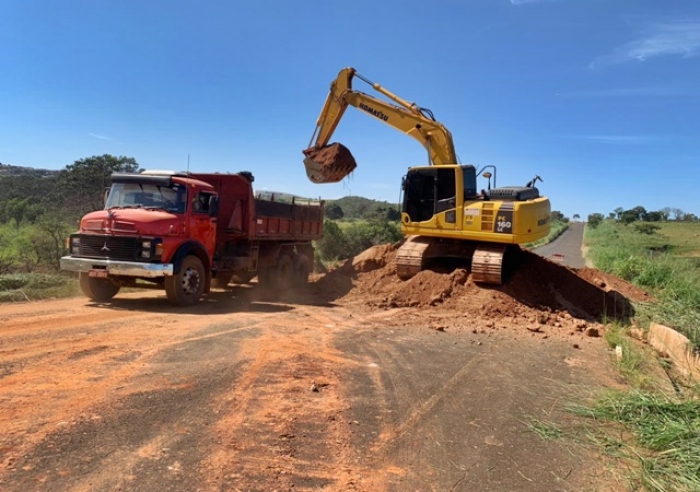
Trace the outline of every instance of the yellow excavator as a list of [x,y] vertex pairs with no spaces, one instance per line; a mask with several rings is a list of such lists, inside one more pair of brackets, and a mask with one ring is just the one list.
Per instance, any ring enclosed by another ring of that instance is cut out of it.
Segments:
[[[511,269],[512,260],[516,259],[520,244],[531,242],[546,236],[550,229],[550,201],[540,195],[535,183],[542,178],[536,176],[525,186],[496,187],[496,167],[489,165],[477,170],[474,166],[459,164],[451,135],[447,128],[435,119],[431,111],[401,98],[357,73],[354,68],[344,68],[331,84],[330,91],[320,114],[309,148],[303,151],[307,176],[313,183],[331,183],[341,181],[355,169],[356,163],[350,151],[343,145],[329,142],[347,107],[352,106],[418,140],[428,152],[428,166],[410,167],[402,182],[401,231],[407,236],[397,252],[397,273],[400,278],[410,278],[439,259],[471,260],[472,279],[479,283],[501,284]],[[392,102],[360,92],[352,88],[352,81],[356,76]],[[488,179],[488,189],[477,190],[477,176]]]

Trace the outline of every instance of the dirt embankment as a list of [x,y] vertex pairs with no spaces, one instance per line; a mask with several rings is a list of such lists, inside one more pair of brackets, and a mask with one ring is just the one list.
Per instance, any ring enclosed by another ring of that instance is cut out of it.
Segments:
[[[462,268],[446,271],[424,270],[409,280],[403,281],[396,276],[395,248],[391,245],[381,245],[369,249],[318,280],[316,284],[319,294],[351,303],[363,304],[375,308],[419,308],[418,313],[438,315],[451,312],[456,315],[448,327],[455,328],[463,326],[487,328],[506,327],[524,327],[533,332],[548,333],[554,331],[569,334],[581,332],[594,336],[600,333],[600,324],[607,319],[628,319],[634,315],[633,301],[649,301],[649,296],[642,290],[618,278],[590,268],[572,269],[550,261],[530,252],[522,251],[517,270],[505,284],[500,286],[478,285],[473,282],[468,271]],[[459,317],[466,319],[464,323],[458,322]],[[544,330],[547,326],[556,330]]]

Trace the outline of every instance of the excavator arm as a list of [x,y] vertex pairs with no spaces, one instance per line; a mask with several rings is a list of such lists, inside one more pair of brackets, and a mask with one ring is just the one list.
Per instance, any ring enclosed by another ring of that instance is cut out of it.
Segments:
[[[345,68],[339,72],[338,76],[331,84],[329,93],[318,119],[317,124],[308,149],[304,151],[306,158],[304,162],[310,179],[318,184],[339,181],[349,174],[355,167],[354,159],[346,148],[337,144],[328,145],[330,140],[348,106],[355,107],[419,141],[428,152],[430,163],[434,165],[455,165],[457,160],[451,133],[440,123],[435,120],[430,111],[400,98],[379,85],[363,77],[352,68]],[[355,76],[395,103],[391,103],[353,89],[352,81]]]

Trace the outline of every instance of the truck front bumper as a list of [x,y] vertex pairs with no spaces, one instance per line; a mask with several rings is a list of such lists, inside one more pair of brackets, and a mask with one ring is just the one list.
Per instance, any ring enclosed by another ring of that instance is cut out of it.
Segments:
[[106,269],[109,275],[128,276],[142,278],[153,278],[169,276],[173,275],[174,268],[173,264],[147,263],[123,261],[104,259],[80,258],[69,256],[65,256],[60,259],[60,268],[63,270],[79,272],[90,272],[91,270]]

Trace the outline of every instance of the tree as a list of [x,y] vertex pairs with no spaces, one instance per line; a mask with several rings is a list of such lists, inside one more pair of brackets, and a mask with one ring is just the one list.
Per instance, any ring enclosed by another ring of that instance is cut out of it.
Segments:
[[103,197],[104,189],[110,185],[109,177],[112,173],[121,172],[138,172],[139,166],[134,158],[122,156],[118,157],[107,154],[100,156],[94,156],[76,161],[59,174],[57,184],[65,200],[64,207],[75,213],[82,214],[86,212],[103,208]]
[[593,228],[595,228],[603,221],[604,217],[602,214],[598,213],[588,214],[588,225]]
[[681,209],[677,208],[673,208],[672,207],[671,212],[674,216],[674,220],[677,221],[683,221],[684,219],[685,214]]
[[618,221],[626,225],[630,224],[638,220],[638,217],[636,213],[631,210],[626,210],[620,215]]
[[334,220],[342,219],[344,217],[344,213],[342,208],[339,204],[335,203],[330,203],[325,206],[324,214],[327,219]]
[[660,211],[651,211],[647,213],[646,221],[651,222],[659,222],[663,220],[663,213]]
[[578,220],[580,219],[580,215],[578,214],[574,214],[573,217],[574,220]]
[[321,258],[324,260],[336,260],[346,258],[348,257],[343,255],[347,251],[346,242],[346,238],[344,233],[336,223],[329,220],[325,220],[323,237],[316,244],[317,249]]
[[646,209],[642,206],[637,206],[632,209],[628,211],[632,213],[635,215],[637,221],[638,220],[643,221],[647,220],[647,213]]
[[617,220],[620,220],[621,218],[622,213],[624,212],[624,208],[620,207],[616,207],[618,208],[614,209],[614,213],[616,214]]
[[663,221],[667,221],[668,220],[671,213],[671,208],[669,207],[665,207],[660,210],[661,214],[662,212]]
[[554,210],[555,211],[551,211],[550,215],[550,219],[552,223],[557,221],[564,222],[568,222],[568,220],[562,212]]
[[31,237],[32,241],[32,247],[39,263],[47,266],[56,271],[60,271],[60,259],[64,251],[64,241],[71,231],[72,227],[55,214],[51,213],[44,216],[37,223],[36,228]]

